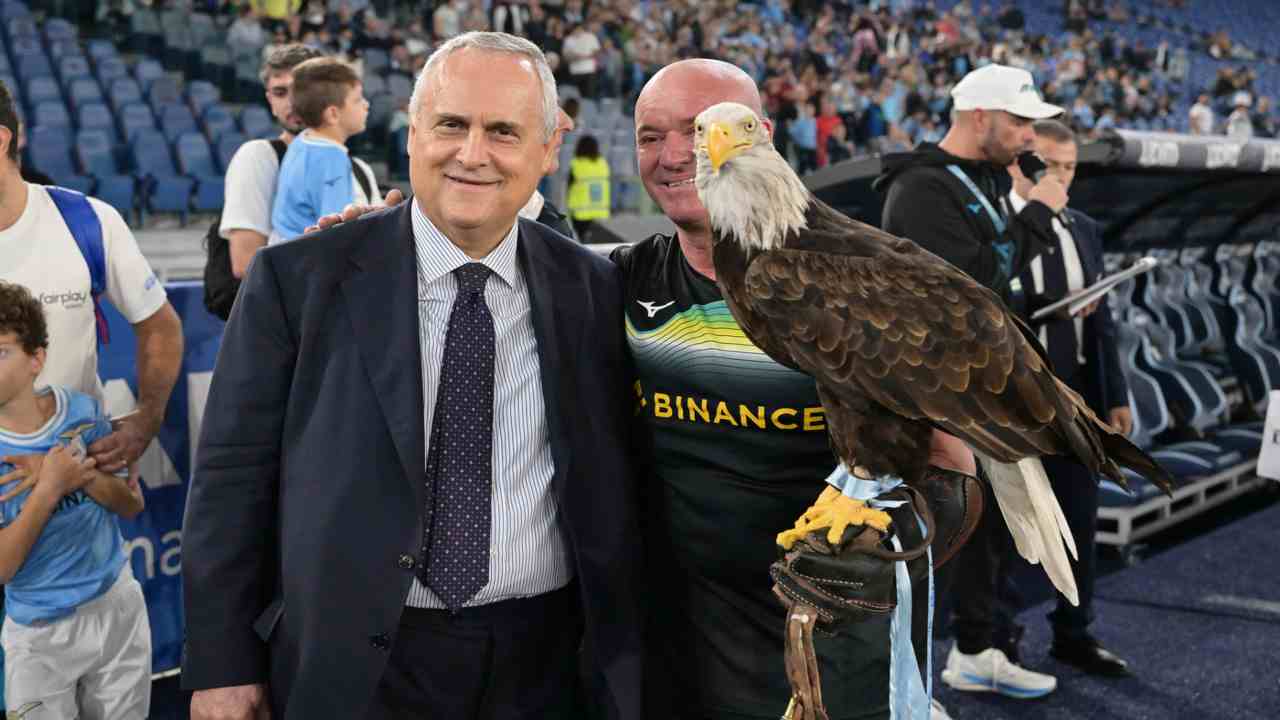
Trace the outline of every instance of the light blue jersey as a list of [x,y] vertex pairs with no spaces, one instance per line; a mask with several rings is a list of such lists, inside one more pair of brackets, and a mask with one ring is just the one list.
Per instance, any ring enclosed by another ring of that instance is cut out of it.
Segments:
[[[76,608],[106,592],[115,581],[125,562],[123,540],[116,515],[98,504],[82,490],[77,490],[61,500],[17,573],[5,587],[5,614],[20,624],[29,625],[70,615]],[[79,451],[111,432],[111,424],[97,401],[87,395],[59,387],[41,389],[42,394],[53,393],[57,404],[54,415],[42,428],[31,434],[11,433],[0,428],[0,456],[47,453],[55,445],[71,446]],[[29,490],[0,504],[0,523],[6,526],[15,521],[30,494]],[[0,462],[0,476],[12,470],[12,465]],[[16,481],[0,487],[1,494],[16,485]]]
[[307,227],[314,224],[321,216],[340,212],[353,201],[353,180],[351,159],[345,147],[334,142],[304,133],[290,143],[280,167],[271,219],[273,243],[291,240],[303,234]]

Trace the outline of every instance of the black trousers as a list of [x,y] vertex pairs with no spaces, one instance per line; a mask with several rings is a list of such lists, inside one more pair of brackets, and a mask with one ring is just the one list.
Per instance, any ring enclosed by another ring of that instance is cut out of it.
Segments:
[[[988,483],[984,482],[984,510],[982,520],[967,544],[954,559],[951,579],[952,629],[960,652],[973,655],[991,647],[1006,649],[1016,636],[1013,620],[1020,598],[1008,571],[1017,551]],[[1050,456],[1041,459],[1076,544],[1079,560],[1072,560],[1071,565],[1079,593],[1080,605],[1074,608],[1059,592],[1057,607],[1049,616],[1056,638],[1064,640],[1077,639],[1085,635],[1092,618],[1092,599],[1094,586],[1096,517],[1098,506],[1097,478],[1076,460],[1062,456]],[[1093,396],[1081,381],[1087,374],[1078,366],[1058,375],[1071,388],[1086,398]]]
[[389,662],[375,694],[374,703],[365,717],[369,720],[405,720],[423,718],[448,718],[452,720],[574,720],[582,714],[579,707],[578,651],[581,644],[582,626],[576,582],[566,588],[536,597],[505,601],[458,611],[405,609],[391,652]]

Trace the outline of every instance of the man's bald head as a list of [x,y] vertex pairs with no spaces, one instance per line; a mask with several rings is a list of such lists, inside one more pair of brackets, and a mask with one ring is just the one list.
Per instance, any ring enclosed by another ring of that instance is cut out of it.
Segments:
[[750,108],[760,116],[764,116],[761,98],[756,83],[748,74],[738,67],[723,61],[704,58],[697,58],[678,61],[661,69],[646,84],[637,99],[637,115],[641,114],[643,108],[653,102],[670,105],[686,96],[704,97],[706,101],[693,114],[720,102],[737,102]]
[[754,81],[740,68],[722,61],[707,59],[690,59],[677,62],[662,69],[645,85],[637,100],[635,111],[638,168],[645,189],[682,233],[709,233],[709,220],[693,184],[696,167],[693,142],[695,116],[713,105],[724,102],[736,102],[751,108],[762,120],[763,125],[772,133],[772,124],[764,116],[759,92]]

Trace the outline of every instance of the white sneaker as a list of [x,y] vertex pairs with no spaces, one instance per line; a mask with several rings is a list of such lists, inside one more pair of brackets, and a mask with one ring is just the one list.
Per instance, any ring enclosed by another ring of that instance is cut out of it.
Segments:
[[951,688],[962,691],[983,692],[994,692],[1014,698],[1025,699],[1037,698],[1047,695],[1056,688],[1056,677],[1031,671],[1010,662],[1002,650],[990,648],[976,655],[968,655],[960,652],[953,645],[941,677]]
[[931,699],[930,713],[929,720],[953,720],[947,712],[944,706],[936,699]]

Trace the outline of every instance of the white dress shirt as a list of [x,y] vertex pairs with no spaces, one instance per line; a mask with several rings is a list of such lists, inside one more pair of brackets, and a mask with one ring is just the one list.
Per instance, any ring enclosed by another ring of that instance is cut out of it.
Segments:
[[[428,455],[446,334],[458,285],[451,271],[470,262],[481,262],[494,271],[485,286],[485,301],[493,317],[495,337],[492,479],[489,581],[465,606],[483,605],[507,599],[539,595],[565,586],[573,576],[551,486],[554,471],[528,287],[517,260],[518,221],[489,256],[474,261],[433,225],[414,200],[411,209],[418,279],[419,328],[423,378],[425,450]],[[444,608],[444,603],[415,577],[406,604],[424,608]]]
[[[1085,279],[1078,249],[1073,235],[1056,215],[1052,219],[1052,226],[1058,238],[1060,255],[1065,268],[1068,290],[1069,294],[1085,288]],[[1043,256],[1038,256],[1029,263],[1033,281],[1033,293],[1042,294],[1044,290]],[[1080,365],[1085,365],[1083,334],[1084,316],[1078,314],[1072,317],[1077,344],[1077,360]],[[1020,213],[1027,203],[1016,191],[1011,191],[1008,197],[1013,214]],[[1038,331],[1038,336],[1043,346],[1048,349],[1047,329],[1042,325]]]

